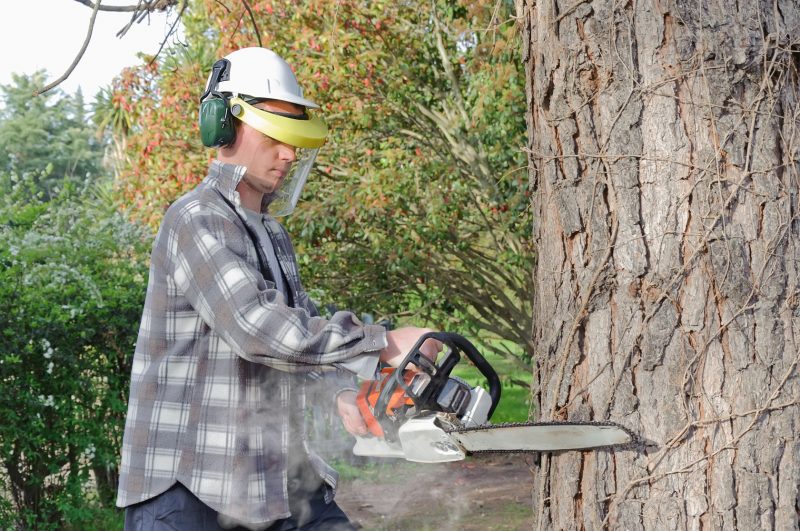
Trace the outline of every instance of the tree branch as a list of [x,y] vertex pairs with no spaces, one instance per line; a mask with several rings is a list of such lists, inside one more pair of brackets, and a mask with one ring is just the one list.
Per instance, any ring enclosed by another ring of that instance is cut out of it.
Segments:
[[169,38],[175,33],[177,25],[188,6],[188,0],[181,0],[182,4],[178,14],[175,20],[171,26],[167,34],[162,41],[156,53],[151,60],[149,64],[152,64],[160,54]]
[[[128,22],[122,29],[118,31],[116,35],[118,38],[124,36],[134,23],[139,23],[143,18],[147,11],[143,11],[141,12],[137,9],[133,14]],[[141,6],[144,0],[138,0],[137,8]]]
[[262,46],[262,42],[261,38],[255,18],[250,6],[247,0],[242,0],[242,4],[243,3],[250,17],[251,22],[260,48]]
[[[118,38],[125,35],[134,22],[139,23],[150,13],[158,11],[162,12],[174,7],[180,5],[179,13],[166,36],[161,43],[158,51],[155,55],[157,58],[170,36],[174,34],[178,22],[188,6],[187,0],[140,0],[135,5],[119,6],[105,6],[101,5],[102,0],[98,0],[96,4],[89,0],[73,0],[92,9],[92,13],[85,39],[81,48],[66,71],[59,78],[33,93],[34,97],[40,95],[56,87],[69,77],[83,57],[91,40],[97,14],[99,11],[123,13],[128,12],[133,13],[130,22],[116,34]],[[260,43],[260,36],[256,27],[255,31]],[[246,0],[242,0],[245,4],[249,10]]]
[[97,14],[100,7],[99,1],[98,4],[94,5],[88,28],[87,33],[82,46],[72,63],[64,74],[54,81],[35,92],[33,95],[37,96],[50,90],[58,85],[69,77],[83,56],[91,39],[92,34]]
[[164,11],[171,7],[177,5],[180,0],[165,0],[139,1],[136,5],[118,6],[101,6],[99,0],[96,5],[90,0],[73,0],[94,10],[98,10],[108,12],[130,12],[137,13],[141,11],[153,12],[154,11]]

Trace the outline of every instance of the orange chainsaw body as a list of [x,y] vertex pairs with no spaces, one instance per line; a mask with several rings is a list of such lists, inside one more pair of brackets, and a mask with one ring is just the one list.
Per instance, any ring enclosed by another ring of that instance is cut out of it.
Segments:
[[[377,437],[385,437],[384,431],[377,419],[375,410],[379,397],[390,377],[396,369],[392,368],[383,368],[380,373],[380,379],[363,382],[357,396],[357,405],[370,433]],[[414,402],[406,393],[404,387],[398,386],[393,391],[387,403],[385,413],[390,418],[396,417],[402,410],[414,406]],[[411,386],[413,380],[418,373],[405,369],[403,379],[407,388]]]

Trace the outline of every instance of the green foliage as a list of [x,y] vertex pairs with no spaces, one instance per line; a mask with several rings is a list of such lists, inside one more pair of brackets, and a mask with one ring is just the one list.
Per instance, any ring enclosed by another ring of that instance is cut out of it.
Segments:
[[[68,183],[49,200],[40,189],[38,176],[30,172],[24,176],[2,175],[6,192],[0,201],[0,303],[0,384],[0,462],[3,467],[1,492],[10,496],[0,507],[0,528],[62,529],[67,522],[82,528],[97,515],[98,507],[111,505],[116,486],[116,468],[126,407],[131,358],[144,297],[150,236],[122,217],[95,186],[79,189]],[[94,502],[84,499],[88,491],[98,492]],[[86,489],[91,481],[97,489]]]
[[76,183],[100,174],[100,163],[102,155],[102,146],[86,123],[88,119],[81,91],[69,96],[57,89],[35,97],[34,92],[44,84],[45,75],[42,70],[30,76],[13,74],[13,84],[0,86],[3,101],[0,107],[0,172],[35,175],[35,184],[49,196],[56,193],[55,187],[64,181]]

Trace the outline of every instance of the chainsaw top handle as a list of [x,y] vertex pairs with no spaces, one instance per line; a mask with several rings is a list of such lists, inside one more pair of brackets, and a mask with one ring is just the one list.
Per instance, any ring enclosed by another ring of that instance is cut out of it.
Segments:
[[[492,402],[487,419],[491,417],[500,399],[501,389],[500,381],[494,369],[469,340],[458,334],[442,332],[431,332],[422,335],[404,359],[391,374],[382,389],[376,404],[375,411],[381,421],[393,395],[399,386],[412,401],[417,410],[441,410],[436,400],[441,389],[447,382],[453,368],[460,360],[460,354],[463,353],[477,368],[486,379],[489,387],[488,391]],[[427,358],[419,349],[429,337],[442,342],[445,347],[444,358],[438,363]],[[410,379],[405,377],[407,370],[427,374],[431,381],[418,393],[409,385]]]

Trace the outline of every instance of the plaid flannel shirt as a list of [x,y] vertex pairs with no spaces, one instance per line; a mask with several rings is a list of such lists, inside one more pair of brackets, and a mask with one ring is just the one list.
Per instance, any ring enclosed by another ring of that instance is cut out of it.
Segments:
[[[208,506],[243,523],[260,524],[289,516],[287,493],[287,464],[289,444],[290,415],[300,415],[306,399],[297,378],[297,370],[330,369],[332,365],[365,355],[374,356],[386,345],[385,332],[381,326],[365,325],[349,312],[338,312],[330,319],[322,319],[300,284],[294,252],[284,228],[269,216],[264,219],[289,290],[290,305],[264,274],[258,248],[247,234],[246,218],[236,188],[246,168],[214,161],[205,180],[194,190],[177,200],[167,211],[154,243],[146,299],[133,361],[129,406],[124,434],[117,505],[123,507],[150,499],[179,481]],[[309,454],[312,465],[328,486],[327,501],[331,500],[336,488],[336,473],[314,454]]]

